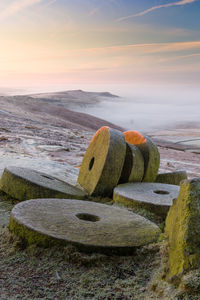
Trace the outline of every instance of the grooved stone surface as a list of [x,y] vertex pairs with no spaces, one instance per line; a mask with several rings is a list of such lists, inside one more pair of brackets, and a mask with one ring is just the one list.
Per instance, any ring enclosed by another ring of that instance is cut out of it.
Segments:
[[28,244],[35,243],[46,246],[57,243],[70,243],[80,247],[80,249],[91,251],[96,250],[100,251],[109,250],[125,250],[142,245],[150,243],[156,240],[160,232],[159,227],[145,218],[123,209],[98,203],[78,200],[62,199],[34,199],[17,204],[13,209],[11,213],[9,229],[13,232],[26,240]]
[[156,183],[129,183],[125,184],[118,185],[114,190],[113,200],[117,203],[123,204],[128,207],[139,207],[144,208],[153,212],[159,215],[166,215],[169,209],[172,204],[173,200],[177,198],[180,190],[179,186],[166,184]]
[[[137,146],[140,150],[143,156],[144,160],[144,171],[143,182],[154,182],[156,179],[160,164],[160,155],[157,147],[149,137],[143,136],[140,134],[134,131],[126,131],[124,133],[126,141],[131,144]],[[140,136],[140,139],[137,137]]]
[[82,199],[86,198],[86,193],[79,189],[67,183],[57,179],[44,173],[33,170],[27,168],[15,167],[10,166],[5,169],[1,178],[0,183],[0,189],[12,197],[21,201],[22,201],[34,198],[42,198],[46,197],[55,198],[59,197],[60,198],[65,198]]
[[107,196],[111,195],[114,187],[118,184],[121,174],[124,163],[126,152],[126,144],[124,136],[122,132],[110,128],[105,126],[101,128],[97,131],[92,139],[90,144],[84,156],[80,170],[79,174],[78,179],[79,184],[91,195],[98,196],[98,195]]
[[124,164],[121,176],[119,182],[119,183],[136,182],[141,182],[144,175],[144,159],[142,154],[138,147],[135,146],[130,144],[126,143],[126,155]]
[[157,147],[150,138],[146,137],[146,143],[144,144],[138,145],[138,147],[142,153],[144,158],[144,173],[143,182],[154,182],[157,176],[160,164],[160,155]]

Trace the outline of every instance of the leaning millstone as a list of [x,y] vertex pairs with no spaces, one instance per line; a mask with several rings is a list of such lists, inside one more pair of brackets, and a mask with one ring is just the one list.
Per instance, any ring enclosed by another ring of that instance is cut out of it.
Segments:
[[121,176],[119,182],[119,184],[123,183],[132,182],[141,182],[144,175],[144,161],[143,156],[139,148],[133,145],[126,143],[126,155],[124,164]]
[[90,195],[99,196],[97,195],[107,196],[111,196],[113,189],[118,183],[122,170],[125,158],[126,150],[126,144],[124,136],[120,131],[116,130],[110,128],[105,126],[99,129],[94,136],[84,156],[80,170],[78,178],[78,182]]
[[168,237],[169,243],[169,269],[167,275],[168,279],[175,280],[179,279],[187,271],[200,267],[200,179],[194,179],[190,180],[185,180],[181,182],[180,188],[180,192],[178,198],[174,201],[172,206],[169,211],[166,221],[166,226],[165,230]]
[[125,184],[118,185],[114,190],[113,199],[117,204],[118,203],[130,208],[143,208],[152,212],[162,217],[166,215],[169,209],[172,204],[173,199],[177,198],[179,193],[179,187],[175,185],[171,185],[158,183],[129,183]]
[[157,225],[142,217],[126,210],[98,203],[86,201],[66,199],[34,199],[17,204],[12,210],[10,220],[9,229],[24,240],[29,244],[37,244],[43,246],[49,246],[57,244],[72,244],[76,246],[81,250],[88,251],[97,251],[111,253],[114,251],[125,253],[136,247],[156,241],[160,231]]
[[187,175],[186,171],[173,171],[175,172],[160,173],[156,178],[156,182],[161,183],[172,184],[176,185],[180,185],[180,182],[185,179],[187,179]]
[[160,164],[160,155],[157,147],[149,137],[144,136],[137,132],[133,131],[127,131],[123,133],[125,136],[126,142],[136,146],[139,148],[143,156],[144,160],[144,171],[143,182],[154,182],[156,179],[158,171]]
[[75,199],[82,199],[86,198],[86,193],[83,191],[67,183],[57,179],[47,174],[30,169],[26,168],[17,167],[9,166],[4,171],[1,178],[0,183],[0,190],[1,190],[12,197],[21,201],[22,201],[34,198],[42,198],[46,197],[57,198],[57,197],[62,198],[67,198],[69,197]]

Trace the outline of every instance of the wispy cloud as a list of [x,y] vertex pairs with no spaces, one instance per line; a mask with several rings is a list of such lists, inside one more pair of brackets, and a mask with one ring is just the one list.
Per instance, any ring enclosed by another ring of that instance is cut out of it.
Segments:
[[34,5],[43,1],[43,0],[16,0],[6,6],[0,13],[0,20],[6,19],[8,17],[12,16],[16,14],[22,10],[30,6]]
[[[136,51],[139,55],[150,54],[165,53],[165,54],[173,52],[191,51],[200,49],[200,41],[191,41],[189,42],[184,42],[162,43],[157,43],[135,44],[114,46],[113,46],[94,48],[88,48],[79,50],[76,51],[80,52],[88,52],[97,54],[110,53],[114,54],[122,53],[127,54],[129,51],[132,56]],[[76,52],[74,49],[73,52]]]
[[55,3],[57,0],[52,0],[48,2],[45,7],[47,7]]
[[88,16],[92,16],[96,14],[100,9],[100,7],[95,7],[95,8],[90,11],[89,10]]
[[140,12],[136,14],[133,14],[117,19],[117,21],[122,21],[133,17],[137,17],[142,16],[151,12],[158,9],[171,7],[172,6],[181,6],[193,3],[197,1],[198,0],[180,0],[182,1],[178,1],[170,3],[154,6],[150,8]]

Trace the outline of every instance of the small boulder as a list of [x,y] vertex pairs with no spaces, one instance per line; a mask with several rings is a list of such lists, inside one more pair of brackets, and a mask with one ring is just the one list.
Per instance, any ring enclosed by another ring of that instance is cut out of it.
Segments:
[[187,175],[186,171],[175,171],[173,172],[162,173],[158,174],[158,175],[156,179],[156,182],[161,183],[172,184],[176,185],[180,185],[180,182],[183,180],[187,179]]

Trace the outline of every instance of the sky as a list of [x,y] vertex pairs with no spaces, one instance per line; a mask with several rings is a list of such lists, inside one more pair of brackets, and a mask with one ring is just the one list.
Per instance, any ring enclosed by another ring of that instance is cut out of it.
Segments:
[[91,84],[125,84],[140,83],[197,85],[200,81],[200,0],[73,0],[0,0],[0,86],[5,87],[38,85]]

